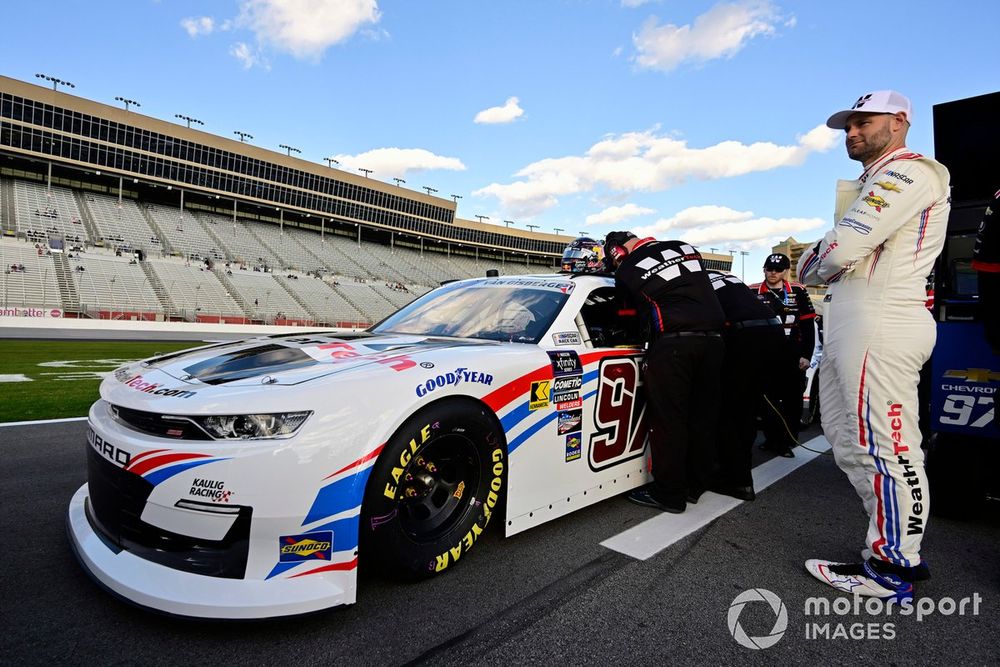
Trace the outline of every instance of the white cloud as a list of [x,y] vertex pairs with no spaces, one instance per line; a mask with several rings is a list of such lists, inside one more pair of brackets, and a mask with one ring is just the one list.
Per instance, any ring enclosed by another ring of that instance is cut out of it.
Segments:
[[656,2],[660,0],[621,0],[621,6],[627,8],[636,8],[641,6],[650,2]]
[[211,34],[215,28],[213,17],[203,16],[201,17],[191,17],[183,19],[180,24],[190,37],[194,38],[203,35]]
[[706,205],[690,207],[679,212],[671,218],[663,218],[648,226],[640,227],[633,230],[638,236],[655,236],[659,238],[680,238],[695,245],[704,246],[715,245],[720,248],[737,247],[745,249],[761,248],[768,249],[777,243],[799,232],[814,230],[829,223],[821,218],[782,218],[758,217],[751,211],[738,211],[724,206]]
[[685,141],[650,131],[611,135],[593,145],[584,155],[544,159],[526,166],[514,175],[522,179],[508,184],[493,183],[475,191],[474,196],[495,196],[512,216],[532,217],[558,203],[558,198],[600,188],[621,193],[662,191],[691,180],[712,180],[802,164],[810,153],[828,150],[836,143],[837,133],[820,125],[799,137],[798,144],[780,145],[769,142],[746,144],[736,141],[725,141],[703,148],[690,148]]
[[719,58],[730,58],[743,49],[750,40],[761,35],[775,34],[777,22],[781,20],[776,7],[766,0],[741,0],[733,3],[719,3],[695,19],[693,23],[680,26],[669,24],[660,25],[657,16],[650,17],[633,37],[633,43],[637,52],[633,60],[641,67],[665,71],[671,71],[686,61],[703,62]]
[[373,170],[374,177],[386,181],[394,177],[405,178],[408,173],[417,173],[432,170],[464,171],[467,167],[457,158],[437,155],[425,149],[402,148],[391,147],[375,149],[355,155],[341,154],[332,156],[341,163],[339,168],[352,171],[362,168]]
[[242,0],[238,24],[249,28],[254,32],[259,43],[271,45],[278,50],[287,52],[300,59],[317,59],[329,47],[345,40],[367,24],[377,24],[381,17],[376,0]]
[[584,224],[587,226],[613,224],[629,218],[655,213],[654,209],[640,207],[633,203],[629,203],[622,206],[611,206],[598,213],[587,216]]
[[230,47],[229,53],[241,63],[244,69],[250,69],[255,66],[259,65],[267,69],[268,67],[266,63],[257,51],[244,42],[237,42]]
[[503,106],[490,107],[477,113],[473,122],[480,124],[502,124],[512,122],[523,115],[524,111],[520,108],[518,97],[509,97]]

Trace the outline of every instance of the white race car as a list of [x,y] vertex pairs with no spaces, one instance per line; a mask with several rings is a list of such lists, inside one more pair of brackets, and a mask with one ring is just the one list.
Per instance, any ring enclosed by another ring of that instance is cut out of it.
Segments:
[[296,614],[355,602],[359,558],[412,578],[444,571],[464,559],[492,520],[511,535],[646,483],[644,403],[636,331],[617,313],[612,279],[595,275],[542,275],[464,280],[448,284],[426,294],[366,332],[346,335],[333,332],[261,337],[156,357],[124,367],[105,379],[89,415],[88,482],[75,493],[67,512],[70,541],[82,565],[102,586],[136,604],[175,615],[210,618],[259,618]]

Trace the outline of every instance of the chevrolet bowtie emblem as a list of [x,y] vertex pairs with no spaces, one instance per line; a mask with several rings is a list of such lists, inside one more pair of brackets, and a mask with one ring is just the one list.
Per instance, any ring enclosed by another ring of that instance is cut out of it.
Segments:
[[995,372],[989,369],[974,368],[963,370],[949,370],[944,373],[944,377],[950,378],[963,379],[968,382],[979,383],[987,383],[995,381],[1000,381],[1000,372]]

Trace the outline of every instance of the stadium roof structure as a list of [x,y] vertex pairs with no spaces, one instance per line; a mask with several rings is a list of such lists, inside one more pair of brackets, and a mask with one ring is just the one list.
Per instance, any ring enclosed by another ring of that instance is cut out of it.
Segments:
[[178,190],[182,208],[185,194],[213,201],[215,209],[231,208],[233,216],[280,212],[282,221],[319,232],[345,226],[375,230],[390,236],[397,234],[422,242],[445,243],[472,251],[480,249],[516,253],[539,262],[559,257],[570,237],[512,229],[456,218],[456,202],[405,189],[274,151],[0,75],[0,146],[1,166],[32,172],[42,166],[51,181],[53,168],[75,171],[78,180],[115,178],[120,196],[124,183]]

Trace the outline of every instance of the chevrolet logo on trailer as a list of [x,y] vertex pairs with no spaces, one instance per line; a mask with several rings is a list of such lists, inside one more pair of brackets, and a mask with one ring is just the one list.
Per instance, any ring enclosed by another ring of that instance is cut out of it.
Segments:
[[948,378],[963,379],[967,382],[978,383],[1000,382],[1000,372],[996,372],[989,369],[977,368],[971,368],[964,370],[949,370],[944,373],[943,377]]

